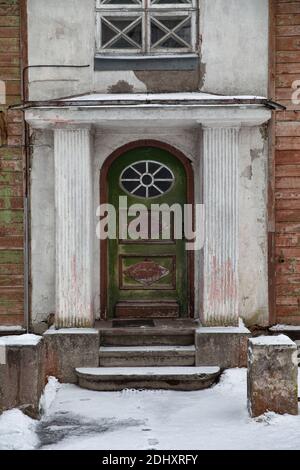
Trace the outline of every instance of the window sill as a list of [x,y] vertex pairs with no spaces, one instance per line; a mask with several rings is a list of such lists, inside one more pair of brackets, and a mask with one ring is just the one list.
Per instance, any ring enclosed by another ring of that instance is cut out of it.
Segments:
[[186,70],[194,70],[198,68],[199,64],[199,56],[196,54],[159,55],[151,55],[147,56],[143,55],[140,56],[136,55],[129,56],[106,55],[96,54],[94,61],[94,71],[117,71],[115,70],[123,71],[132,70],[136,71],[141,70],[159,70],[163,71],[172,70],[177,70],[181,71]]

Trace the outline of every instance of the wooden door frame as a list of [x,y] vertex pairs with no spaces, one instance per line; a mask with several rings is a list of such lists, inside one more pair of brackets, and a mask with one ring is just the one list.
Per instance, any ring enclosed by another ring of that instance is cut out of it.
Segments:
[[[122,155],[131,150],[143,147],[152,147],[164,150],[168,152],[180,161],[183,165],[186,173],[187,183],[187,203],[194,206],[195,202],[194,177],[194,172],[190,161],[181,151],[169,144],[160,141],[147,139],[130,142],[118,148],[107,157],[100,171],[100,204],[104,204],[108,203],[108,172],[113,162]],[[107,305],[108,301],[107,297],[108,285],[108,240],[100,240],[100,318],[103,320],[107,319]],[[187,293],[189,312],[188,317],[194,318],[194,303],[195,293],[194,295],[195,268],[194,251],[187,251],[188,292]]]

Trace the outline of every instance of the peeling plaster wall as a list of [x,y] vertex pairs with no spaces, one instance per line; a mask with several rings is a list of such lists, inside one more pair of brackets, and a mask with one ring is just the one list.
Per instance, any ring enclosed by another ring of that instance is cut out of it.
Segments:
[[35,131],[32,139],[33,147],[33,152],[31,164],[31,262],[31,282],[32,286],[31,297],[31,301],[32,323],[34,324],[47,319],[48,315],[55,312],[55,199],[54,174],[53,133],[49,131]]
[[29,86],[31,100],[41,100],[68,96],[90,92],[160,92],[201,91],[224,94],[243,94],[266,95],[268,79],[268,0],[199,0],[199,64],[195,70],[174,70],[106,71],[94,72],[95,36],[95,0],[28,0],[29,65],[89,65],[89,68],[43,68],[31,69],[29,73]]
[[[240,278],[240,309],[241,315],[247,324],[268,324],[267,248],[267,215],[266,211],[267,183],[267,149],[263,129],[255,128],[242,128],[240,135],[240,220],[239,228],[240,248],[239,270]],[[49,315],[55,311],[55,212],[54,197],[53,138],[50,132],[35,132],[32,162],[31,234],[32,238],[32,315],[34,323],[45,321]],[[201,133],[199,129],[167,128],[138,128],[132,132],[127,128],[114,129],[100,129],[96,132],[94,140],[94,215],[99,202],[100,193],[99,182],[100,170],[104,161],[114,150],[127,143],[145,138],[159,140],[175,146],[191,159],[195,174],[196,203],[201,203]],[[100,243],[94,236],[93,292],[94,310],[95,316],[99,317],[100,295]],[[201,265],[199,251],[196,255],[195,301],[196,307],[200,305]],[[94,222],[94,232],[96,232],[97,219],[95,215]]]
[[239,200],[240,222],[239,246],[240,306],[241,315],[244,319],[247,325],[267,325],[269,320],[268,305],[268,262],[267,223],[267,178],[268,156],[268,146],[265,137],[265,127],[260,128],[247,128],[241,129],[240,138],[240,164],[239,168],[240,174]]
[[232,95],[237,94],[268,96],[268,43],[269,25],[268,0],[200,0],[200,17],[202,40],[201,60],[205,70],[204,84],[201,91]]

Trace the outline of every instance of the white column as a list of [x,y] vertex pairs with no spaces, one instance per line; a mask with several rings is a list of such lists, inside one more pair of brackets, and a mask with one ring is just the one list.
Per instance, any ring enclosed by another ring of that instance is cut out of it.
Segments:
[[205,217],[205,228],[203,292],[203,325],[208,326],[237,326],[239,317],[238,276],[238,225],[239,221],[238,178],[239,129],[234,127],[203,127],[203,166]]
[[54,131],[55,178],[56,230],[56,308],[55,323],[57,328],[70,327],[93,327],[92,291],[92,195],[91,140],[90,135],[90,129],[86,128],[78,129],[58,129]]

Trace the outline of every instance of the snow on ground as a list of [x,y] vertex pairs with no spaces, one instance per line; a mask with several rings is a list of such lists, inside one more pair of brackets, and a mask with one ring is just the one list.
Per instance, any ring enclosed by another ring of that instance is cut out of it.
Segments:
[[2,414],[0,418],[0,450],[34,450],[39,444],[39,440],[36,432],[37,422],[26,416],[19,410],[11,410]]
[[246,407],[246,369],[233,369],[224,373],[219,384],[210,389],[196,392],[152,391],[95,392],[82,389],[74,385],[58,385],[54,378],[50,381],[43,399],[45,413],[40,422],[36,423],[15,410],[3,414],[0,418],[0,448],[10,448],[14,449],[35,448],[56,450],[63,449],[113,450],[118,449],[166,449],[170,450],[183,449],[300,449],[300,417],[282,416],[269,413],[255,420],[249,418]]

